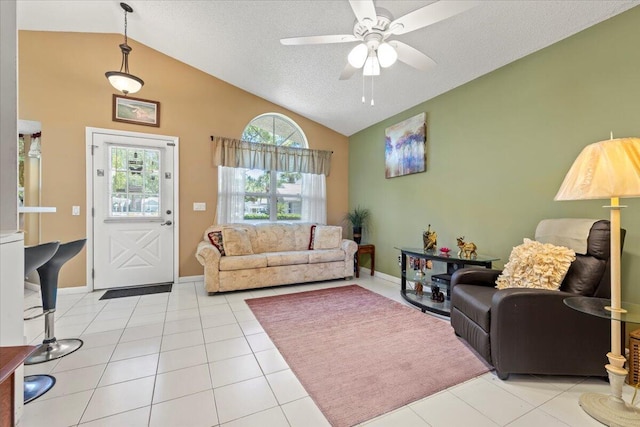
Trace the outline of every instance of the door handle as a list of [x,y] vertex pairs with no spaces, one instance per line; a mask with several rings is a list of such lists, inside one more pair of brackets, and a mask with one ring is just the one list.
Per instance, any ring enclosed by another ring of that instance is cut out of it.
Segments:
[[159,225],[163,226],[168,225],[166,226],[172,225],[172,221],[171,220],[167,220],[167,221]]

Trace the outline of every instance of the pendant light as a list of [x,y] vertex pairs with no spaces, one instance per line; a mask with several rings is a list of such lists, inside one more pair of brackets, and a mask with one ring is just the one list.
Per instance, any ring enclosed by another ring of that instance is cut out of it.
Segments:
[[108,71],[105,74],[112,86],[126,95],[138,92],[144,84],[143,80],[129,73],[128,56],[132,49],[127,43],[127,13],[132,13],[133,9],[126,3],[120,3],[120,5],[124,11],[124,43],[119,45],[122,53],[122,63],[119,71]]

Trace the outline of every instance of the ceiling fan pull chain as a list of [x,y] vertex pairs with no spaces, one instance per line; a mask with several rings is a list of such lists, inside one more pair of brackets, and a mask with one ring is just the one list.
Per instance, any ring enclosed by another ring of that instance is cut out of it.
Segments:
[[365,81],[364,72],[362,75],[362,103],[364,104],[366,99],[365,98]]
[[374,94],[373,96],[374,90],[374,76],[371,76],[371,106],[374,106]]

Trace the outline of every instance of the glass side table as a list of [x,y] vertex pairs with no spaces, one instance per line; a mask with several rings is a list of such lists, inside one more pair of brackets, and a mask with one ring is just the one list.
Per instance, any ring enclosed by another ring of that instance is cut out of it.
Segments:
[[[610,362],[606,367],[610,384],[611,394],[607,395],[598,393],[585,393],[580,396],[579,402],[584,411],[592,417],[606,425],[625,427],[640,426],[640,409],[626,403],[622,398],[622,390],[627,371],[624,367],[625,357],[608,352],[607,356]],[[612,304],[609,299],[586,297],[568,297],[563,301],[568,307],[587,314],[615,321],[636,323],[640,322],[640,304],[625,303],[621,304],[622,311],[612,311],[606,308]]]

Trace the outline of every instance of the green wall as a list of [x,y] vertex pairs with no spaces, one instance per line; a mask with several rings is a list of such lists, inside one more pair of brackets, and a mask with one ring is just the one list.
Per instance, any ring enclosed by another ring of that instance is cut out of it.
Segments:
[[[422,247],[421,233],[429,224],[438,234],[438,245],[454,248],[457,235],[476,243],[481,255],[500,257],[499,268],[506,262],[512,247],[521,243],[523,237],[532,237],[539,219],[564,217],[609,218],[609,211],[602,208],[606,201],[553,201],[554,197],[567,171],[584,146],[608,138],[611,130],[615,137],[640,136],[640,6],[624,13],[366,129],[350,137],[349,176],[349,205],[370,208],[373,222],[363,239],[376,245],[376,270],[399,278],[398,252],[394,247]],[[384,163],[384,128],[422,112],[427,113],[427,172],[385,180]],[[622,263],[624,301],[640,303],[640,199],[625,199],[620,202],[629,206],[622,211],[622,225],[627,231]],[[429,76],[425,73],[424,84],[429,84]]]

